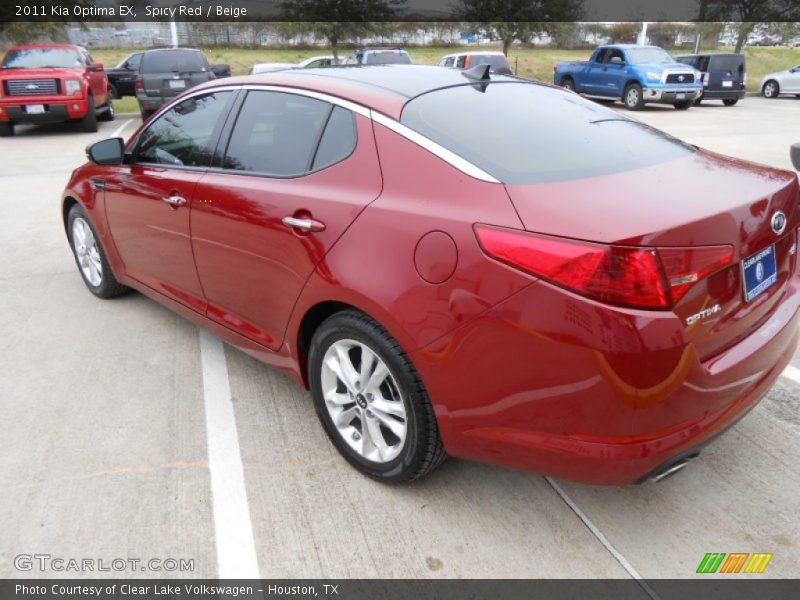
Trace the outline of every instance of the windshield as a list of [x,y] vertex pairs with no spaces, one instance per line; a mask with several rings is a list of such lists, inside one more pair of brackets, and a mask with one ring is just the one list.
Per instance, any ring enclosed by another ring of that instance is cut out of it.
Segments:
[[370,52],[365,55],[365,64],[371,65],[392,64],[411,64],[411,58],[406,52],[400,51],[380,51],[376,52]]
[[644,124],[624,117],[612,110],[563,91],[535,84],[496,82],[487,86],[469,85],[448,88],[421,95],[407,103],[400,118],[402,123],[467,160],[504,183],[517,184],[550,182],[600,176],[649,166],[691,154],[694,148]]
[[79,54],[76,50],[68,48],[31,48],[29,49],[13,49],[8,52],[2,64],[2,69],[62,68],[81,68],[83,64]]
[[664,64],[676,62],[672,56],[661,48],[631,48],[626,50],[630,60],[634,64]]
[[206,70],[206,64],[202,54],[198,51],[163,50],[165,51],[146,52],[143,57],[141,70],[145,73],[154,73],[183,72],[190,71],[197,72]]

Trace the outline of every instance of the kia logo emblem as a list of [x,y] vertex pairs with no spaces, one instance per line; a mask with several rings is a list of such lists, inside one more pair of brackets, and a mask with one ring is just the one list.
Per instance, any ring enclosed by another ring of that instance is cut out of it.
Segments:
[[781,211],[777,211],[773,216],[771,221],[771,225],[772,229],[775,233],[779,235],[785,231],[787,224],[787,219],[785,214]]

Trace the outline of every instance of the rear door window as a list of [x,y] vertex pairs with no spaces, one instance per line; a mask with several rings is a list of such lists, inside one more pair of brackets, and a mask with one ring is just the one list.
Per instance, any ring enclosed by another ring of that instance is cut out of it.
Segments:
[[323,130],[331,114],[332,105],[324,101],[288,93],[264,91],[250,91],[243,104],[233,129],[223,162],[223,168],[238,171],[244,171],[276,177],[294,177],[302,175],[311,170],[315,152]]
[[333,110],[329,118],[315,155],[312,167],[315,171],[335,164],[348,157],[356,147],[356,133],[354,116],[351,111],[337,106]]

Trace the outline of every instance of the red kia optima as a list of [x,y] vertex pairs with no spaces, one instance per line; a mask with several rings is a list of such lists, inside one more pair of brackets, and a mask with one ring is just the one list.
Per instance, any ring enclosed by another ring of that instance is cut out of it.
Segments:
[[796,174],[706,152],[560,88],[486,73],[483,67],[464,73],[437,67],[385,66],[292,71],[216,81],[192,89],[169,103],[125,143],[116,137],[89,148],[90,162],[75,172],[63,196],[63,222],[81,274],[91,293],[106,299],[135,288],[268,364],[285,371],[311,390],[319,418],[335,447],[360,471],[381,481],[409,481],[430,472],[447,454],[598,484],[628,484],[674,471],[757,403],[789,361],[797,344],[800,295],[797,248],[800,209]]

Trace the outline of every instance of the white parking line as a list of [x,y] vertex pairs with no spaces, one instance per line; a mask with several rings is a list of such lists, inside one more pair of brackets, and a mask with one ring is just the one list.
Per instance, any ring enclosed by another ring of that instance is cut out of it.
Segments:
[[790,365],[785,368],[785,370],[781,373],[782,377],[789,379],[795,383],[800,384],[800,369]]
[[114,138],[115,137],[121,137],[122,132],[126,129],[128,125],[134,121],[130,119],[128,119],[119,126],[110,137]]
[[555,481],[548,477],[543,477],[547,482],[582,521],[590,531],[607,550],[639,585],[647,595],[654,600],[660,600],[660,598],[652,588],[645,582],[641,576],[635,569],[604,535],[594,523],[566,493]]
[[201,360],[203,376],[208,454],[211,485],[218,570],[218,577],[222,579],[259,579],[259,573],[245,484],[234,411],[223,344],[220,340],[205,330],[199,329]]

